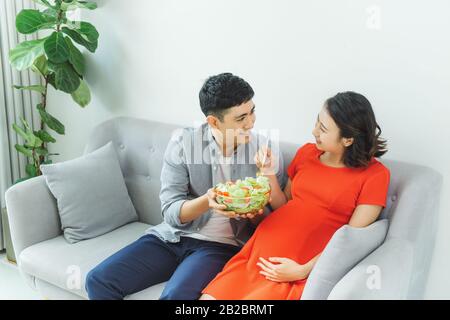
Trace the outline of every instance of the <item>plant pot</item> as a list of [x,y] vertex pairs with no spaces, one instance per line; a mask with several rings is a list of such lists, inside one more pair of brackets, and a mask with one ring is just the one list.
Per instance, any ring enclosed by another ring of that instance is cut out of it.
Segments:
[[3,233],[5,242],[6,252],[7,259],[11,262],[16,263],[16,259],[15,255],[11,238],[8,217],[6,208],[2,208],[1,213],[2,221]]

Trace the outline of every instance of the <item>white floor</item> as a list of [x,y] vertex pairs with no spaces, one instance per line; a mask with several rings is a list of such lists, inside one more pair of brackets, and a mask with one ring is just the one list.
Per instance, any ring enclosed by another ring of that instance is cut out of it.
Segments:
[[0,253],[0,300],[40,300],[42,299],[39,294],[30,287],[28,285],[23,278],[22,278],[16,265],[11,263],[6,259],[6,255],[4,253]]

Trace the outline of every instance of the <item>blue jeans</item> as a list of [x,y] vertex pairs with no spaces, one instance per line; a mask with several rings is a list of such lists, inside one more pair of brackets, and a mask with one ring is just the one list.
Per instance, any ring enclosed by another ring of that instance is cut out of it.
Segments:
[[140,291],[159,283],[168,281],[160,299],[183,300],[194,300],[199,298],[203,289],[222,269],[228,260],[239,251],[239,247],[215,242],[199,240],[187,237],[181,237],[180,243],[167,243],[152,235],[145,235],[128,246],[115,253],[89,272],[86,279],[86,289],[88,293],[89,299],[100,300],[107,300],[122,299],[126,296]]

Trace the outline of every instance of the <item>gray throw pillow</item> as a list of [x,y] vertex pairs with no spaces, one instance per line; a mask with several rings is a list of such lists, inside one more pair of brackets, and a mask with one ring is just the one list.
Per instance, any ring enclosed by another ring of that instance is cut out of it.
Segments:
[[304,300],[326,300],[334,287],[354,266],[366,257],[383,243],[387,233],[389,223],[387,219],[381,219],[364,228],[355,228],[348,225],[345,225],[336,231],[316,263],[307,280],[301,299]]
[[48,165],[41,165],[41,169],[50,190],[56,199],[64,236],[68,242],[73,243],[83,240],[93,238],[111,231],[126,224],[138,220],[137,214],[128,193],[113,144],[111,142],[91,153],[70,161]]

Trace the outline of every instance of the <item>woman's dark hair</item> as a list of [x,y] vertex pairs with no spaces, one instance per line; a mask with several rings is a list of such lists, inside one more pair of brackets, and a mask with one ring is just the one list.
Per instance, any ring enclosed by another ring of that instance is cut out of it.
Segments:
[[363,95],[353,92],[344,92],[326,100],[326,107],[329,114],[333,119],[339,128],[341,137],[346,138],[354,138],[353,144],[345,149],[343,162],[346,166],[356,168],[368,166],[373,157],[380,157],[387,152],[386,146],[387,142],[380,138],[381,133],[381,129],[376,120],[371,104]]
[[199,96],[201,109],[205,116],[212,115],[216,116],[222,122],[225,114],[226,109],[240,105],[249,101],[253,98],[254,92],[251,86],[244,80],[230,73],[223,73],[209,78],[204,84],[200,91]]

